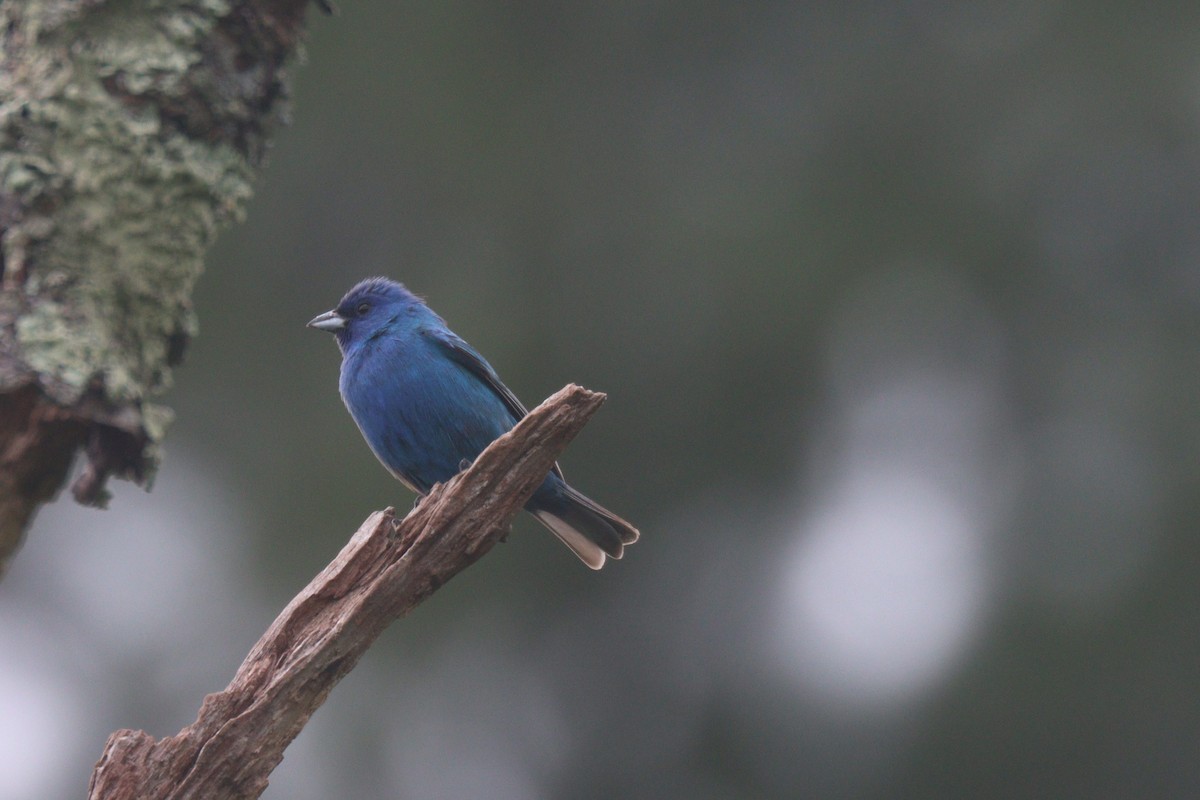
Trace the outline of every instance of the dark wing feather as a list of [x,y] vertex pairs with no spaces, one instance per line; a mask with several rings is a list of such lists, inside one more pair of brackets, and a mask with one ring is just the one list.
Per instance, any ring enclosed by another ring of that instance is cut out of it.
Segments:
[[[447,331],[430,331],[433,340],[442,347],[448,356],[489,387],[504,404],[513,417],[515,423],[527,415],[528,411],[517,397],[505,386],[489,363],[473,348],[465,341],[452,332]],[[552,471],[561,479],[565,480],[559,465],[555,463]]]

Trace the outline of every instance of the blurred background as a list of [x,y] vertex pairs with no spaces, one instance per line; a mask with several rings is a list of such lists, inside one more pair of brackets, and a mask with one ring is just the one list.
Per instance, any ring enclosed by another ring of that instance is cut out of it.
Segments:
[[166,401],[179,412],[153,493],[118,484],[111,512],[82,511],[65,500],[43,511],[0,588],[0,799],[80,797],[109,731],[128,726],[167,736],[193,720],[204,693],[222,689],[259,634],[375,508],[409,509],[412,497],[375,462],[337,396],[338,351],[330,337],[303,328],[359,278],[380,273],[406,282],[484,354],[530,407],[569,381],[607,392],[610,400],[562,459],[571,482],[643,530],[624,560],[593,574],[533,521],[384,635],[289,749],[266,798],[949,798],[1134,798],[1200,796],[1200,540],[1200,379],[1200,7],[1193,3],[996,2],[949,4],[345,2],[337,18],[313,14],[306,63],[295,70],[293,125],[280,135],[246,223],[224,232],[195,298],[201,329]]

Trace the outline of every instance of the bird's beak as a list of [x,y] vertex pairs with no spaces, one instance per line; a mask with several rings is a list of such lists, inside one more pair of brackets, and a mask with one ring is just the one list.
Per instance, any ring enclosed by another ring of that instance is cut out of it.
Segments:
[[346,328],[346,319],[341,316],[335,311],[329,311],[319,315],[307,323],[307,327],[329,332],[336,332]]

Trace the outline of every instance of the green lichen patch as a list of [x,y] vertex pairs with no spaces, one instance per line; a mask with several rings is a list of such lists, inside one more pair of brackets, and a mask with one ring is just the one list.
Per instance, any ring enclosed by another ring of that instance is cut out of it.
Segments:
[[[0,108],[0,193],[18,199],[25,211],[0,241],[6,263],[20,264],[24,310],[14,328],[21,357],[33,370],[55,379],[61,402],[71,402],[90,387],[101,385],[110,401],[139,403],[169,387],[171,355],[197,327],[189,300],[203,266],[203,255],[223,222],[240,219],[251,193],[252,168],[244,145],[221,134],[231,128],[265,137],[281,117],[282,97],[268,110],[220,93],[239,87],[221,79],[227,58],[216,57],[239,43],[217,29],[231,5],[217,0],[141,2],[113,1],[80,10],[77,2],[38,2],[0,12],[13,29],[21,68],[4,74]],[[230,117],[239,113],[248,117],[243,126]],[[255,97],[278,93],[273,85]]]

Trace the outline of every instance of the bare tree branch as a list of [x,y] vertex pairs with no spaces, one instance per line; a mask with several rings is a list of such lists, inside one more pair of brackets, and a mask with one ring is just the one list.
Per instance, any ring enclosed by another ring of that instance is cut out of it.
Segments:
[[389,624],[410,611],[452,577],[482,556],[507,532],[512,519],[544,478],[554,461],[600,406],[605,396],[571,384],[550,397],[507,434],[489,446],[467,470],[434,490],[401,522],[395,525],[392,508],[371,515],[337,557],[290,603],[253,648],[226,689],[205,698],[196,721],[176,735],[158,741],[142,731],[121,730],[111,734],[88,787],[90,800],[240,799],[260,797],[285,749],[334,687]]

